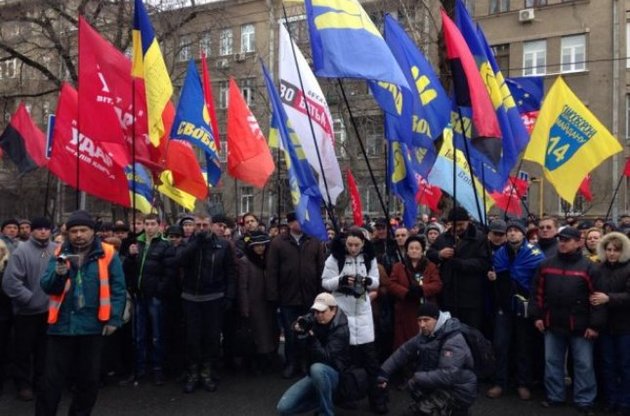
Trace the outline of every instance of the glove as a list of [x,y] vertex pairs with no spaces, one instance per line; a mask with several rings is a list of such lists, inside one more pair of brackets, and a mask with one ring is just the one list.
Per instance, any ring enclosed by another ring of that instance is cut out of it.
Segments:
[[413,286],[410,286],[408,291],[406,295],[406,299],[413,300],[418,300],[423,294],[423,290],[421,286],[411,285]]
[[117,329],[117,327],[112,325],[106,325],[103,327],[102,334],[104,336],[109,336],[113,334]]
[[344,275],[339,278],[339,286],[348,286],[348,281],[349,277],[348,275]]
[[56,265],[55,269],[55,273],[60,276],[63,276],[67,275],[68,271],[68,266],[66,261],[62,261],[64,262],[57,262]]

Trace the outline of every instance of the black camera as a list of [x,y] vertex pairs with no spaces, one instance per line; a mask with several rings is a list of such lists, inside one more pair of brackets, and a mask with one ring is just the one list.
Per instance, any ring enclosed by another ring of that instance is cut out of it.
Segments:
[[312,329],[315,324],[316,323],[315,318],[312,314],[304,314],[306,315],[299,316],[296,321],[298,329],[297,330],[298,332],[307,333]]
[[347,295],[353,296],[357,299],[366,294],[367,288],[371,284],[371,279],[363,276],[356,276],[353,284],[346,284],[340,286],[339,291]]

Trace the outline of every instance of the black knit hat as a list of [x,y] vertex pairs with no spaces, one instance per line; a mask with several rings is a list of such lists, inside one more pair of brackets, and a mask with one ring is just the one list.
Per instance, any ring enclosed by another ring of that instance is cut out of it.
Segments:
[[295,212],[291,212],[286,215],[287,224],[288,223],[289,223],[297,220],[297,216]]
[[248,247],[251,246],[269,244],[270,240],[269,236],[264,232],[260,231],[253,231],[244,237],[244,240]]
[[448,216],[448,220],[451,221],[466,221],[470,220],[470,217],[466,209],[460,206],[455,206],[450,212]]
[[83,210],[77,210],[72,213],[66,222],[66,229],[70,230],[69,229],[75,226],[86,226],[93,229],[95,228],[95,222],[87,211]]
[[181,226],[177,225],[170,225],[166,230],[165,236],[175,235],[178,236],[183,236],[183,230]]
[[17,219],[13,218],[9,219],[8,219],[2,222],[2,224],[0,228],[0,230],[3,230],[6,226],[10,225],[14,225],[19,227],[19,223]]
[[51,220],[46,217],[33,217],[31,221],[31,228],[32,230],[41,229],[53,229]]
[[424,302],[426,303],[421,304],[418,309],[417,312],[417,317],[430,317],[436,319],[440,318],[439,317],[440,311],[438,307],[438,306],[433,303],[428,302]]
[[515,228],[522,232],[524,234],[522,235],[527,235],[527,230],[525,226],[520,222],[516,220],[511,220],[513,221],[508,222],[507,226],[507,230],[509,230],[511,228]]

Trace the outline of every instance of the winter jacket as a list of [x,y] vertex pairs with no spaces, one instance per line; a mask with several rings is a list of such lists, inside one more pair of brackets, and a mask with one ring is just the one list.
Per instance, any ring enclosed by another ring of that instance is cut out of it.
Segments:
[[[461,308],[482,308],[484,301],[484,283],[487,278],[487,272],[490,268],[490,253],[486,237],[471,223],[461,238],[457,238],[457,244],[452,232],[445,232],[438,237],[427,253],[427,258],[439,266],[440,276],[443,285],[442,290],[442,304],[445,310],[457,310]],[[439,255],[439,251],[447,247],[455,247],[455,256],[447,260],[442,260]]]
[[[416,314],[422,298],[428,302],[437,303],[437,296],[440,292],[442,288],[442,284],[437,267],[427,259],[423,258],[419,265],[418,269],[413,270],[408,260],[404,263],[395,263],[389,279],[388,291],[395,299],[395,310],[394,317],[395,321],[394,334],[394,350],[418,333],[418,326],[416,320]],[[410,297],[410,287],[418,287],[420,296]],[[416,272],[422,274],[422,285],[419,286],[413,276]]]
[[[367,241],[364,246],[364,252],[355,257],[348,255],[343,256],[343,267],[340,271],[339,254],[335,252],[337,248],[333,246],[333,253],[326,260],[322,277],[322,287],[326,290],[332,292],[340,309],[346,314],[350,333],[350,345],[359,345],[373,342],[375,338],[371,302],[367,292],[357,298],[352,294],[343,291],[340,281],[346,276],[359,276],[369,278],[368,290],[378,289],[379,285],[379,275],[377,262],[370,245]],[[371,264],[368,269],[367,264]]]
[[331,366],[341,373],[344,369],[348,368],[350,363],[349,342],[350,337],[347,318],[343,311],[338,308],[335,317],[326,325],[314,324],[312,329],[314,336],[307,337],[307,348],[308,358],[310,363],[322,363]]
[[200,233],[191,237],[188,243],[177,252],[177,264],[184,268],[182,287],[183,292],[194,296],[214,294],[223,294],[227,299],[234,300],[236,296],[236,267],[233,249],[229,241],[219,238],[215,234]]
[[545,258],[549,258],[557,254],[557,247],[558,241],[555,237],[547,239],[539,238],[538,243],[539,246],[543,252],[545,256]]
[[[104,324],[120,327],[122,323],[122,315],[126,301],[126,290],[121,261],[116,253],[109,264],[109,278],[111,313],[109,322],[102,322],[98,320],[99,297],[99,282],[98,259],[104,255],[100,239],[95,238],[83,264],[79,269],[73,261],[69,271],[69,277],[71,285],[62,302],[56,323],[48,326],[48,335],[94,335],[101,334]],[[63,293],[67,276],[56,275],[56,258],[51,256],[47,268],[41,278],[41,286],[45,293],[59,295]],[[77,284],[79,271],[81,276],[85,304],[81,309],[77,306]],[[62,254],[73,254],[73,249],[69,242],[65,242],[61,249]]]
[[[10,255],[8,248],[7,248],[4,255],[0,259],[0,321],[7,321],[11,320],[13,315],[12,310],[11,299],[7,296],[2,288],[2,282],[4,278],[4,272],[6,269]],[[6,244],[2,241],[0,245],[4,245],[6,248]]]
[[584,257],[580,250],[570,253],[560,253],[542,262],[535,276],[529,303],[529,315],[535,320],[542,319],[546,328],[557,332],[582,336],[587,328],[598,330],[605,324],[606,312],[602,306],[590,306],[589,297],[598,288],[597,265]]
[[40,242],[32,237],[27,241],[22,243],[15,249],[7,266],[2,283],[3,290],[12,300],[14,315],[30,315],[46,313],[48,309],[48,296],[42,289],[40,285],[40,279],[57,247],[56,243],[48,241]]
[[161,298],[163,294],[167,276],[167,270],[165,266],[165,260],[170,244],[161,234],[157,235],[148,242],[147,235],[144,233],[137,238],[138,255],[128,255],[124,262],[124,268],[127,279],[131,283],[129,290],[133,293],[138,293],[146,297],[156,297]]
[[299,246],[294,237],[290,235],[280,236],[273,239],[269,247],[267,255],[267,295],[269,301],[278,302],[280,306],[299,306],[310,307],[316,296],[320,291],[320,283],[324,260],[322,247],[318,239],[303,234],[300,238]]
[[477,394],[477,379],[473,371],[474,363],[472,354],[464,337],[460,332],[460,322],[455,318],[451,318],[449,312],[441,312],[433,333],[429,336],[419,334],[405,343],[392,354],[381,366],[381,373],[383,378],[388,379],[397,371],[403,368],[413,368],[414,374],[409,384],[418,390],[418,393],[427,392],[440,388],[450,390],[461,405],[467,406],[473,403]]
[[[597,249],[598,255],[601,262],[599,269],[599,290],[608,296],[610,300],[606,303],[607,313],[607,323],[605,327],[605,332],[614,335],[630,335],[630,240],[621,233],[613,232],[605,235],[599,243]],[[605,247],[612,238],[616,238],[622,241],[622,252],[618,263],[614,263],[606,262]]]

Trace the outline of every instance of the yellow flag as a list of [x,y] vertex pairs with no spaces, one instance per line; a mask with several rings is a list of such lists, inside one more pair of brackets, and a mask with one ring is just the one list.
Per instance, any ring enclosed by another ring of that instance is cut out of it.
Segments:
[[169,170],[164,170],[160,175],[160,179],[162,184],[158,186],[158,191],[164,195],[165,195],[174,201],[178,204],[190,211],[193,211],[195,207],[196,198],[193,196],[177,188],[173,185],[173,181],[172,172]]
[[573,203],[574,198],[584,177],[609,157],[623,150],[618,141],[569,88],[561,76],[557,78],[545,98],[529,143],[523,158],[540,164],[548,181],[553,184],[558,194],[568,203]]

